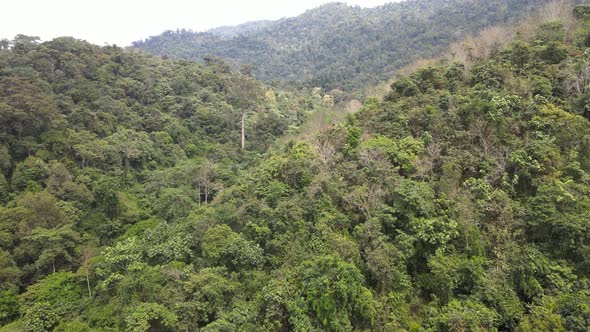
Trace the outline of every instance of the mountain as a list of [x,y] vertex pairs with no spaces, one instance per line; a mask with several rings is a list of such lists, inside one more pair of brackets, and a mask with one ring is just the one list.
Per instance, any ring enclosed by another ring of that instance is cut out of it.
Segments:
[[242,24],[235,26],[225,26],[211,29],[206,32],[225,38],[233,38],[243,34],[255,33],[266,28],[271,25],[272,25],[273,21],[267,20],[262,21],[255,21]]
[[[588,331],[590,322],[590,6],[562,7],[550,21],[530,21],[515,28],[514,38],[487,52],[486,42],[475,40],[463,47],[464,58],[453,54],[396,78],[384,99],[368,98],[360,111],[280,145],[275,142],[317,115],[334,115],[330,100],[318,92],[274,90],[212,57],[205,64],[167,59],[110,46],[99,47],[68,37],[42,43],[22,34],[0,49],[0,332],[89,331],[453,331]],[[241,130],[246,132],[246,147],[241,147]]]
[[222,58],[234,64],[253,64],[257,78],[267,81],[282,81],[332,89],[351,90],[363,88],[367,83],[375,83],[389,78],[394,71],[416,59],[438,55],[451,43],[489,26],[510,23],[527,16],[549,0],[409,0],[373,8],[350,7],[342,3],[332,3],[310,10],[299,16],[275,21],[254,22],[233,28],[222,28],[200,33],[183,30],[171,31],[133,43],[133,47],[155,54],[198,61],[210,55]]

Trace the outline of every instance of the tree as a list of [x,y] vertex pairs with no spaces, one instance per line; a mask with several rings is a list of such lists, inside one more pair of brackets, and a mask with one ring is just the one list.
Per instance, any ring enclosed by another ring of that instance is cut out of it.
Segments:
[[80,304],[82,291],[74,274],[70,272],[56,272],[44,278],[34,285],[27,288],[27,291],[21,295],[20,300],[24,310],[23,320],[26,331],[38,332],[50,330],[65,316],[71,314]]
[[226,269],[219,267],[213,268],[205,268],[197,273],[192,274],[188,280],[184,283],[184,289],[186,293],[186,298],[182,306],[186,312],[194,329],[204,326],[220,317],[223,312],[225,312],[230,305],[229,301],[231,300],[232,296],[237,290],[238,284],[229,278]]
[[164,188],[161,192],[154,207],[158,214],[163,218],[167,220],[173,220],[186,217],[190,212],[194,203],[190,197],[181,189],[175,188]]
[[225,225],[218,225],[208,229],[204,234],[202,242],[203,257],[207,259],[214,265],[224,265],[235,270],[244,270],[250,268],[260,267],[264,263],[263,249],[257,244],[244,238],[243,235],[233,232],[229,226]]
[[10,190],[8,182],[7,183],[6,179],[3,174],[0,174],[0,203],[5,203],[7,200],[9,196]]
[[237,76],[236,74],[227,84],[227,92],[229,101],[233,107],[241,112],[241,149],[245,150],[245,141],[246,135],[245,130],[247,113],[253,110],[263,95],[263,91],[258,82],[254,80],[254,78],[248,75],[243,75]]
[[4,290],[0,292],[0,324],[3,325],[11,321],[18,316],[19,310],[19,305],[17,299],[16,293],[13,291]]
[[27,236],[24,240],[31,243],[35,247],[39,254],[35,262],[36,268],[43,268],[50,265],[54,274],[56,271],[56,260],[61,259],[65,263],[72,262],[75,247],[80,238],[79,234],[73,230],[71,224],[67,224],[53,229],[37,228],[33,229],[30,236]]
[[107,138],[107,141],[114,146],[117,151],[121,155],[127,171],[131,171],[131,161],[143,161],[151,159],[153,152],[153,144],[146,132],[139,132],[132,129],[120,128],[115,133]]
[[36,136],[40,134],[45,130],[49,128],[49,124],[55,123],[59,113],[52,97],[41,87],[35,82],[22,77],[15,76],[13,77],[5,77],[0,79],[0,96],[3,100],[0,103],[0,128],[6,133],[11,133],[17,136],[11,139],[10,143],[14,144],[19,142],[24,136]]
[[24,209],[21,220],[17,220],[20,222],[19,229],[24,234],[28,234],[29,231],[35,228],[40,228],[49,229],[58,228],[71,222],[60,206],[58,201],[54,196],[44,190],[43,192],[33,193],[28,193],[22,196],[17,202],[17,206]]
[[5,50],[9,49],[11,43],[8,39],[4,38],[0,40],[0,49]]
[[376,209],[380,207],[383,202],[386,193],[379,185],[374,185],[370,187],[363,185],[356,188],[345,197],[345,200],[351,204],[354,208],[358,209],[364,214],[365,220],[369,220]]
[[[0,250],[0,291],[16,291],[20,285],[20,278],[22,273],[16,264],[13,258],[7,251]],[[0,320],[2,319],[0,316]]]
[[139,332],[148,332],[155,322],[159,322],[167,328],[172,328],[176,327],[178,323],[178,319],[176,315],[163,305],[156,303],[140,303],[133,308],[128,314],[125,321],[127,326],[128,331]]
[[564,86],[566,90],[570,96],[575,97],[580,96],[586,93],[590,85],[590,60],[587,55],[580,58],[573,62],[573,64],[568,67],[566,74],[566,78],[564,81]]
[[42,160],[38,158],[30,156],[22,162],[17,164],[14,171],[12,175],[12,183],[15,188],[19,190],[22,190],[33,185],[40,185],[46,178],[49,174],[49,169],[47,164]]
[[90,202],[94,199],[90,191],[84,184],[76,183],[73,177],[64,165],[54,161],[49,168],[49,176],[46,182],[47,188],[48,191],[60,199],[65,200],[83,202]]
[[321,163],[321,168],[325,173],[329,170],[332,165],[334,158],[336,154],[336,149],[333,143],[329,137],[317,136],[312,139],[310,143],[316,152]]
[[97,251],[96,247],[92,244],[88,243],[83,246],[80,251],[78,259],[80,266],[78,273],[83,273],[84,277],[85,277],[88,294],[89,298],[92,298],[92,288],[90,279],[93,271],[91,267],[92,267],[92,262],[93,258],[97,256]]
[[110,289],[116,286],[124,277],[125,273],[132,271],[128,271],[128,266],[134,266],[141,270],[142,265],[141,262],[143,255],[142,249],[138,240],[134,237],[130,237],[118,242],[114,245],[106,248],[102,251],[101,258],[97,264],[96,271],[97,275],[100,279],[100,281],[97,288],[102,291]]
[[218,189],[215,182],[215,179],[217,175],[217,165],[209,160],[207,158],[201,165],[194,173],[193,182],[197,185],[199,193],[199,204],[201,203],[201,199],[204,198],[205,204],[207,204],[211,195],[214,191]]
[[371,280],[377,283],[377,288],[381,293],[394,292],[401,294],[409,288],[411,284],[409,276],[406,268],[408,256],[412,253],[412,246],[401,237],[395,239],[396,244],[394,245],[387,236],[382,233],[380,222],[375,217],[362,224],[355,227],[354,235],[358,242]]
[[85,130],[79,131],[75,131],[70,129],[67,131],[68,139],[72,142],[70,143],[74,150],[76,155],[80,158],[84,169],[88,162],[95,161],[101,161],[104,157],[104,153],[108,148],[107,142],[103,140],[97,139],[96,134]]
[[487,331],[495,328],[499,318],[498,313],[482,304],[471,300],[462,301],[454,300],[453,301],[443,308],[442,308],[440,316],[437,317],[438,321],[434,326],[437,329],[453,332],[470,331]]
[[225,253],[230,244],[236,239],[238,235],[232,231],[230,227],[226,225],[219,225],[210,228],[206,231],[203,237],[202,244],[203,255],[204,257],[215,261],[221,259]]
[[104,213],[109,218],[113,219],[120,215],[124,211],[124,207],[119,199],[118,190],[120,190],[121,184],[118,178],[111,177],[102,177],[93,182],[93,192],[95,199],[93,207]]
[[289,320],[295,331],[301,331],[313,329],[323,329],[329,331],[343,331],[355,329],[370,328],[375,312],[372,294],[364,285],[364,278],[358,269],[352,264],[342,261],[339,257],[329,256],[324,256],[311,260],[305,261],[298,269],[294,277],[295,294],[287,305],[290,315]]

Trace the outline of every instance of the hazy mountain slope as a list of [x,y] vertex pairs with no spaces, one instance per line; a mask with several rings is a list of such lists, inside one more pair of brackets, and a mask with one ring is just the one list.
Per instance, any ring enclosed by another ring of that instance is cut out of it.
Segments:
[[331,88],[355,88],[387,78],[396,69],[416,58],[433,56],[441,52],[452,42],[456,41],[466,34],[474,32],[491,25],[510,22],[527,15],[548,0],[412,0],[369,9],[351,7],[341,3],[331,3],[306,12],[300,16],[262,23],[251,23],[235,29],[224,28],[203,33],[196,33],[184,30],[175,32],[169,31],[132,44],[136,47],[156,54],[201,61],[207,54],[227,59],[238,64],[250,63],[255,65],[257,77],[264,80],[281,80]]
[[264,20],[262,21],[257,21],[249,22],[235,26],[224,26],[211,29],[206,32],[212,33],[212,34],[227,38],[232,38],[237,36],[241,34],[250,33],[255,33],[273,24],[275,22],[268,20]]

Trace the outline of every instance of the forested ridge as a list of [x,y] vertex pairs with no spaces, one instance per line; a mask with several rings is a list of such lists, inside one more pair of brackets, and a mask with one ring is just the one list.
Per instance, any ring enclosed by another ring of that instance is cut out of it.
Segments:
[[489,26],[513,23],[533,13],[550,1],[540,0],[409,0],[396,3],[391,3],[375,8],[364,8],[348,6],[343,3],[332,3],[310,10],[299,16],[275,21],[256,22],[199,33],[186,30],[170,31],[133,43],[134,47],[156,54],[199,61],[208,55],[218,56],[238,65],[253,63],[257,77],[266,81],[283,81],[287,84],[301,84],[321,87],[327,90],[336,89],[347,91],[355,91],[389,78],[399,68],[419,58],[436,56],[443,52],[450,44]]
[[319,128],[304,126],[314,117],[342,112],[321,89],[274,88],[255,79],[248,66],[236,71],[221,59],[208,56],[205,63],[166,59],[112,46],[99,47],[67,36],[41,43],[36,38],[20,35],[0,45],[0,331],[576,331],[588,331],[590,319],[590,6],[561,2],[556,20],[530,22],[516,28],[513,40],[489,44],[484,53],[466,44],[461,57],[454,53],[396,78],[384,99],[367,98],[359,111],[346,115],[344,120]]

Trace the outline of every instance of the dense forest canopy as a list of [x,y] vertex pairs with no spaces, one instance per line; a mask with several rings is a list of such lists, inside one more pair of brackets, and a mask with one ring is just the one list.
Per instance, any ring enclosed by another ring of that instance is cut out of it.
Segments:
[[[233,72],[222,60],[210,58],[202,65],[186,61],[165,61],[153,56],[126,51],[115,46],[99,47],[68,37],[41,43],[34,37],[19,35],[11,41],[3,41],[0,51],[0,236],[0,323],[4,324],[15,318],[18,308],[11,298],[45,276],[85,265],[106,245],[112,244],[133,225],[158,222],[167,218],[186,217],[193,208],[210,203],[219,191],[239,178],[240,172],[281,135],[297,129],[310,113],[328,109],[320,98],[307,97],[300,91],[277,91],[256,81],[246,72]],[[47,328],[27,325],[27,329],[37,330]],[[241,130],[246,134],[241,144]]]
[[197,33],[186,30],[171,31],[133,43],[134,47],[156,54],[177,58],[201,61],[206,55],[214,55],[238,64],[253,64],[258,78],[267,81],[281,81],[321,87],[328,90],[336,88],[347,91],[356,90],[389,78],[394,71],[418,58],[436,56],[446,49],[449,44],[485,27],[512,22],[527,16],[549,1],[537,0],[409,0],[373,8],[350,7],[342,3],[331,3],[309,11],[297,17],[271,21],[254,22],[231,28],[214,29],[207,32]]
[[[513,39],[482,52],[468,47],[462,60],[454,54],[395,79],[384,99],[368,98],[358,112],[342,114],[345,120],[321,127],[307,126],[312,119],[337,115],[334,98],[318,89],[277,89],[256,80],[247,65],[238,72],[219,58],[207,57],[205,63],[166,59],[112,46],[99,47],[68,37],[40,43],[36,38],[22,35],[0,44],[0,331],[301,331],[588,331],[590,322],[590,6],[560,2],[558,20],[519,25]],[[232,28],[222,28],[223,34],[232,37]]]

